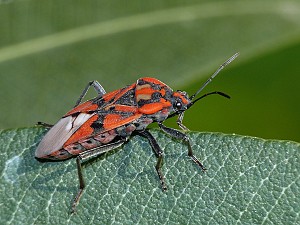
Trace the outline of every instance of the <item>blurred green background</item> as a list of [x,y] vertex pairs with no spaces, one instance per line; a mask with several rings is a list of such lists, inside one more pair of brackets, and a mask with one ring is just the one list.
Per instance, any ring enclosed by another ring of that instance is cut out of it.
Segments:
[[[1,0],[0,5],[0,77],[1,109],[0,128],[15,128],[34,125],[38,121],[54,123],[73,106],[88,81],[97,79],[109,91],[131,84],[140,77],[147,76],[155,77],[166,83],[174,89],[186,90],[192,95],[201,85],[225,60],[236,52],[240,52],[240,56],[231,64],[205,89],[203,93],[216,90],[222,91],[232,96],[230,100],[217,96],[211,96],[202,100],[185,114],[184,124],[192,130],[232,133],[275,139],[286,139],[300,142],[300,105],[300,1],[279,1],[275,0],[255,1],[250,0],[240,1],[133,1],[47,0],[19,0],[5,1]],[[95,93],[90,91],[88,97],[93,97]],[[176,127],[175,121],[170,121],[171,125]]]

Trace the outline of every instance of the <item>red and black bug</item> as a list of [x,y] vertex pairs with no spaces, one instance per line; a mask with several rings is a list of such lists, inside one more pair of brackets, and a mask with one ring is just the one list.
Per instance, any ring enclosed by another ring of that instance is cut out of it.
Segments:
[[[154,122],[158,123],[161,130],[173,137],[182,140],[187,144],[188,150],[188,156],[205,172],[205,168],[199,160],[194,156],[188,136],[183,132],[189,130],[182,124],[184,112],[188,109],[196,102],[204,97],[213,94],[217,94],[229,98],[229,96],[221,92],[216,91],[205,94],[195,99],[195,98],[203,89],[221,70],[239,55],[236,53],[221,65],[218,69],[202,86],[195,94],[189,97],[187,93],[182,91],[174,91],[168,86],[162,82],[154,78],[147,77],[138,79],[136,83],[114,91],[106,93],[103,87],[96,81],[89,82],[76,103],[73,109],[64,115],[54,126],[40,123],[40,125],[50,126],[51,128],[39,144],[35,153],[35,157],[39,159],[60,160],[76,157],[79,181],[79,189],[72,206],[73,213],[77,204],[82,194],[85,184],[81,166],[82,162],[119,147],[126,142],[133,132],[147,138],[155,154],[158,159],[155,167],[162,186],[163,191],[167,189],[161,169],[163,160],[163,152],[155,139],[150,132],[146,129],[148,125]],[[177,124],[183,131],[181,131],[162,125],[165,120],[178,114]],[[96,90],[98,96],[88,101],[80,103],[91,86]]]

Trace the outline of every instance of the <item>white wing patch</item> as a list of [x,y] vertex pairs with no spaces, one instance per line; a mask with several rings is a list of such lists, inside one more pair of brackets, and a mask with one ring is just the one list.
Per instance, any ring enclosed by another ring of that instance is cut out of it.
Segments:
[[76,117],[69,116],[61,119],[60,119],[47,133],[39,144],[35,153],[35,157],[39,158],[43,158],[52,153],[62,148],[65,142],[74,134],[76,130],[82,126],[86,121],[94,115],[95,114],[91,114],[81,113]]

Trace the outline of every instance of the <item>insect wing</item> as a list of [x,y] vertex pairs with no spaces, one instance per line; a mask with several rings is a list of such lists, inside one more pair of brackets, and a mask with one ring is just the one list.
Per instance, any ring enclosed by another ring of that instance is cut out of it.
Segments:
[[136,106],[132,106],[117,104],[120,102],[133,102],[133,100],[128,99],[127,95],[134,91],[135,84],[117,90],[83,103],[66,113],[63,118],[50,129],[40,143],[36,151],[35,156],[38,158],[47,158],[48,156],[65,147],[80,141],[109,131],[122,126],[133,122],[142,116],[138,111]]
[[86,102],[85,102],[81,104],[74,108],[64,115],[64,117],[65,117],[76,114],[83,113],[89,113],[94,111],[99,107],[96,103],[95,105],[92,101],[88,101]]
[[64,117],[57,122],[48,132],[39,144],[35,153],[35,157],[39,158],[43,158],[60,149],[61,149],[68,139],[85,123],[91,118],[95,115],[93,114],[81,113],[77,116],[70,116]]
[[[136,107],[127,106],[119,105],[111,105],[106,108],[99,110],[95,111],[94,114],[83,123],[81,125],[68,139],[64,140],[65,142],[62,147],[70,152],[70,147],[72,152],[73,153],[69,152],[73,155],[80,154],[78,153],[110,142],[119,134],[118,131],[122,132],[122,136],[129,136],[136,126],[123,126],[129,124],[130,124],[142,116],[141,114],[137,114],[136,111],[137,111]],[[71,149],[73,148],[71,147],[78,146],[78,143],[84,147],[84,149],[79,148],[77,153]],[[119,129],[117,131],[113,129]]]
[[[119,105],[117,104],[118,105],[113,105],[109,106],[106,110],[99,118],[101,118],[100,121],[104,121],[102,123],[102,128],[101,132],[102,132],[117,128],[122,126],[133,122],[138,119],[142,116],[142,114],[138,112],[138,110],[136,106]],[[100,117],[103,116],[102,118]]]

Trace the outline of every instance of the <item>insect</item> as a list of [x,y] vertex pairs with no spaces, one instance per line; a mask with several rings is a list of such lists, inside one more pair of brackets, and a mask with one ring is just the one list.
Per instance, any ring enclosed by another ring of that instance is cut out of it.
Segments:
[[[149,124],[156,122],[161,130],[173,137],[182,140],[187,144],[188,150],[188,156],[205,172],[205,168],[192,152],[191,143],[185,132],[189,129],[182,124],[184,112],[202,98],[212,94],[217,94],[227,98],[231,98],[224,93],[216,91],[205,94],[195,99],[195,98],[212,80],[223,68],[234,60],[240,53],[236,53],[222,64],[215,72],[202,86],[196,93],[189,97],[187,93],[183,91],[174,91],[168,86],[162,82],[154,78],[146,77],[138,79],[135,83],[109,93],[106,93],[103,87],[96,81],[89,82],[78,99],[73,109],[66,113],[54,126],[45,124],[40,122],[39,125],[50,126],[51,128],[40,142],[35,153],[35,157],[39,159],[56,160],[61,160],[76,157],[77,166],[79,181],[79,189],[72,205],[71,211],[73,214],[85,187],[85,183],[82,172],[82,162],[119,147],[125,143],[133,133],[140,135],[147,138],[157,158],[157,162],[155,167],[162,186],[163,191],[167,189],[164,177],[161,170],[163,161],[163,152],[155,139],[150,132],[146,129]],[[178,115],[177,123],[182,131],[165,126],[163,122],[167,119],[175,116]],[[98,95],[94,98],[81,104],[81,102],[90,87],[94,88]]]

